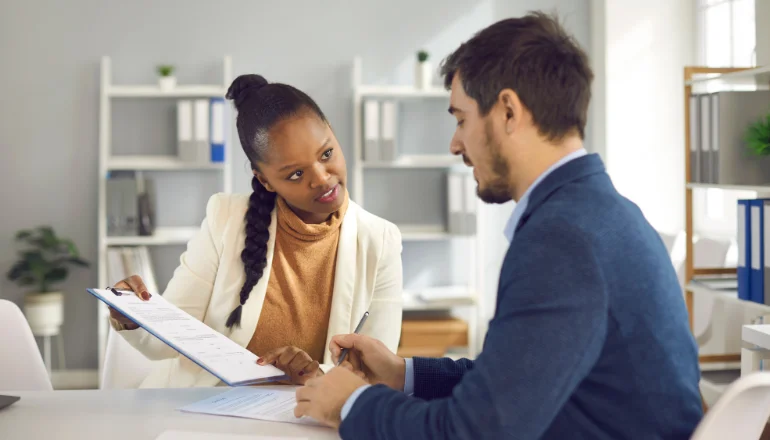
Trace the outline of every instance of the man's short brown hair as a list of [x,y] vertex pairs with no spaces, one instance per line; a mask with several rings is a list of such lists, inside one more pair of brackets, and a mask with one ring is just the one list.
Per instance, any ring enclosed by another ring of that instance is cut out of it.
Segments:
[[532,12],[523,17],[502,20],[480,31],[472,38],[463,44],[443,62],[441,72],[445,79],[445,86],[449,89],[455,74],[459,73],[465,93],[477,102],[482,115],[488,114],[503,89],[511,89],[517,93],[522,103],[531,113],[540,133],[552,141],[559,140],[568,134],[576,131],[584,139],[593,75],[587,56],[574,39],[563,28],[555,17],[541,12]]

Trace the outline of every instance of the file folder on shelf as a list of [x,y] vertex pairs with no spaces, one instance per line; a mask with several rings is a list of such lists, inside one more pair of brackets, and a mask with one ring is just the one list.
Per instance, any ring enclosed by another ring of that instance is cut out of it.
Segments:
[[756,199],[749,202],[751,216],[750,221],[750,250],[751,254],[750,275],[750,300],[760,304],[764,304],[764,280],[763,229],[764,205],[765,201],[762,199]]
[[750,200],[738,200],[737,225],[738,264],[737,268],[738,288],[738,297],[743,300],[750,301],[750,293],[751,249],[751,230],[750,224],[751,216],[749,210],[750,204]]
[[770,235],[770,200],[765,200],[762,207],[762,220],[763,220],[761,228],[762,240],[763,270],[764,292],[764,304],[770,305],[770,282],[767,281],[770,280],[770,258],[767,257],[770,255],[770,240],[767,239]]

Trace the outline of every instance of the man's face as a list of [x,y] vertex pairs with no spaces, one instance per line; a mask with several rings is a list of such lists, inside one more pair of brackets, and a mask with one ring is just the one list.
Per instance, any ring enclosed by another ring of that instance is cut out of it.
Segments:
[[466,165],[473,167],[473,173],[478,185],[477,193],[480,199],[487,203],[504,203],[511,200],[509,185],[509,166],[501,155],[502,143],[504,131],[501,127],[495,127],[495,118],[502,120],[497,113],[501,111],[495,105],[485,117],[480,115],[477,102],[466,94],[458,72],[454,77],[451,85],[450,112],[457,119],[457,126],[450,145],[450,152],[455,155],[462,155]]

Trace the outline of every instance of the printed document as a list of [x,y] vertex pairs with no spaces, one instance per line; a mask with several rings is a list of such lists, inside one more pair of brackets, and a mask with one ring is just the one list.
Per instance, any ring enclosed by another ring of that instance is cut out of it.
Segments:
[[157,437],[156,440],[310,440],[306,437],[280,437],[242,434],[233,434],[215,433],[195,431],[169,430],[166,430]]
[[196,413],[247,418],[272,421],[322,426],[313,419],[308,417],[296,418],[293,411],[296,405],[295,388],[290,388],[286,390],[277,390],[258,387],[242,387],[232,389],[224,393],[210,397],[199,402],[180,408],[180,411]]
[[174,349],[214,375],[230,386],[240,386],[285,379],[285,374],[273,365],[263,366],[256,364],[257,356],[246,349],[169,302],[160,295],[153,295],[150,300],[143,301],[130,291],[118,291],[119,296],[107,289],[87,289],[90,293],[111,306]]

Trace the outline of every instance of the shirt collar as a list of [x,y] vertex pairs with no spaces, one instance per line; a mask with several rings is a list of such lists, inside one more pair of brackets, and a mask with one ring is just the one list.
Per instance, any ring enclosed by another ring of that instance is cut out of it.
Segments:
[[555,170],[572,160],[576,159],[587,154],[587,152],[584,147],[565,156],[548,168],[545,172],[541,173],[533,183],[528,188],[515,206],[511,215],[504,229],[504,235],[511,244],[517,226],[521,218],[527,207],[530,194],[539,183]]

